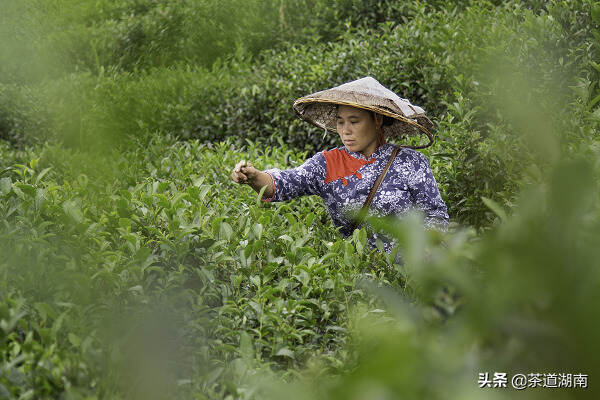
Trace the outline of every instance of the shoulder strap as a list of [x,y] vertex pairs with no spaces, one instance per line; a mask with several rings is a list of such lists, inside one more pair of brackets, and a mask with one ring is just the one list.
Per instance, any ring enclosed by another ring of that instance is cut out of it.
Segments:
[[362,222],[366,216],[367,212],[372,201],[376,193],[378,188],[385,177],[392,163],[399,151],[401,147],[395,147],[384,169],[380,174],[371,189],[369,194],[359,212],[359,215],[352,226],[350,232],[353,232]]

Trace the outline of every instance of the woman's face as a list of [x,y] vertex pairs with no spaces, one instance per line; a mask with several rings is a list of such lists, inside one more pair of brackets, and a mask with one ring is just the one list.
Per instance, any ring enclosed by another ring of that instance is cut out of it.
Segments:
[[352,152],[359,152],[368,157],[377,149],[378,145],[377,131],[374,119],[372,113],[368,111],[350,106],[338,105],[337,122],[337,131],[343,143],[348,150]]

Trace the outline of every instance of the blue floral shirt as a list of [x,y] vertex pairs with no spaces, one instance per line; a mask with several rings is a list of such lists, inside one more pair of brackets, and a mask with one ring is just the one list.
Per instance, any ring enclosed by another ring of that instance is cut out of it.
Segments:
[[[349,213],[358,211],[365,201],[375,181],[385,167],[394,148],[390,143],[380,146],[368,159],[360,153],[350,152],[343,146],[329,152],[321,151],[296,168],[286,170],[274,169],[265,170],[272,176],[275,191],[272,197],[262,199],[266,201],[284,201],[305,195],[317,195],[323,198],[333,223],[344,237],[351,235],[352,220],[348,217]],[[370,214],[380,216],[395,215],[400,217],[414,208],[423,211],[426,227],[446,228],[448,221],[447,208],[441,197],[434,177],[427,160],[423,154],[409,148],[401,148],[376,193],[370,207]],[[393,243],[381,236],[386,252],[390,251]],[[369,236],[369,246],[374,247],[378,234]],[[341,163],[340,158],[345,164],[344,169],[339,165],[331,165]],[[332,159],[331,154],[338,156]]]

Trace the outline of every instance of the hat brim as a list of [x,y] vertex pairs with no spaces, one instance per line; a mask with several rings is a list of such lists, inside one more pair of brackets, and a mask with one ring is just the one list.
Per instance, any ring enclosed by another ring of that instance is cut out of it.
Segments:
[[408,118],[398,114],[398,113],[381,106],[371,106],[337,99],[335,100],[307,98],[301,98],[296,101],[293,106],[295,112],[302,119],[318,127],[337,134],[337,105],[345,105],[374,112],[392,118],[394,122],[391,125],[383,126],[382,129],[386,137],[391,137],[414,136],[421,134],[425,134],[429,141],[427,144],[415,146],[407,145],[402,146],[414,149],[420,149],[428,147],[432,145],[434,140],[431,130],[433,129],[433,123],[424,115],[418,115],[413,118]]

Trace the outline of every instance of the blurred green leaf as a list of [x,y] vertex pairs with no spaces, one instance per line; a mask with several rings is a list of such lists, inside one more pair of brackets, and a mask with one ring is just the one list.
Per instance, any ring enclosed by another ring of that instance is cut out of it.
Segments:
[[285,357],[290,358],[295,358],[295,356],[293,352],[288,348],[286,347],[284,347],[280,349],[274,354],[277,356]]
[[506,221],[507,217],[505,210],[496,202],[493,200],[483,196],[481,198],[485,205],[499,217],[502,222]]
[[63,209],[66,215],[72,219],[74,221],[78,223],[82,223],[84,219],[83,214],[75,201],[68,200],[63,203]]
[[9,177],[5,177],[0,179],[0,194],[4,196],[10,193],[12,188],[12,182],[10,178]]

